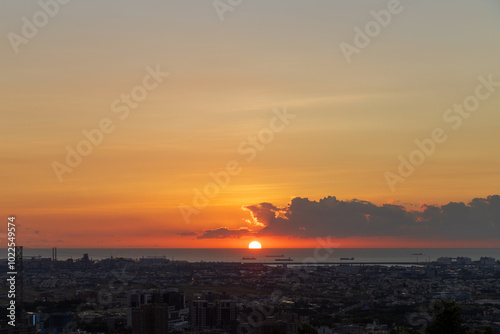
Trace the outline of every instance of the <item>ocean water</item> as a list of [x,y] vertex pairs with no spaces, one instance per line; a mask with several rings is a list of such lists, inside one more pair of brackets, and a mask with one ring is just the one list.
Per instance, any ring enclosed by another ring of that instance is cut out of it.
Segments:
[[[82,258],[86,252],[92,260],[99,260],[114,257],[119,257],[137,259],[144,257],[163,256],[171,260],[195,262],[241,262],[244,257],[256,258],[246,262],[275,262],[276,257],[269,257],[265,255],[282,255],[286,258],[290,258],[297,262],[311,262],[311,258],[319,262],[340,262],[340,258],[354,258],[354,262],[415,262],[434,261],[439,257],[469,257],[473,260],[478,260],[482,257],[492,257],[500,261],[500,248],[424,248],[420,249],[414,248],[333,248],[328,252],[324,249],[292,248],[282,249],[220,249],[144,249],[125,248],[115,249],[100,249],[94,248],[80,249],[57,248],[57,260],[76,259]],[[24,258],[39,256],[47,258],[52,257],[52,249],[36,249],[24,248]]]

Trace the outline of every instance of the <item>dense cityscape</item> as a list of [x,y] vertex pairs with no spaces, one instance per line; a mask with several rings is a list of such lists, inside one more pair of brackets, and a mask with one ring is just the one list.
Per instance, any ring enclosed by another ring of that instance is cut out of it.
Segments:
[[[347,333],[426,333],[439,319],[439,307],[445,310],[440,315],[455,309],[465,333],[500,333],[500,262],[490,257],[483,257],[476,261],[466,257],[451,258],[443,257],[431,262],[416,262],[412,264],[363,264],[351,262],[331,264],[271,263],[197,262],[173,261],[164,257],[91,259],[85,253],[78,259],[57,260],[55,254],[52,258],[26,257],[22,260],[22,275],[17,277],[17,304],[22,303],[24,311],[17,305],[17,327],[8,326],[7,295],[2,294],[2,319],[0,333],[230,333],[317,333],[322,334]],[[2,261],[2,271],[7,272],[7,261]],[[3,288],[8,288],[9,281],[2,280]]]

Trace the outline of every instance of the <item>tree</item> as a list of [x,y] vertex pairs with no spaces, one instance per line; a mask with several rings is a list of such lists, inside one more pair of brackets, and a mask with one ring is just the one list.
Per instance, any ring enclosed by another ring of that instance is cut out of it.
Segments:
[[311,326],[306,324],[303,324],[302,326],[298,328],[297,333],[298,334],[318,334],[317,330]]
[[471,333],[474,334],[493,334],[493,330],[492,327],[489,326],[485,328],[484,331],[477,330],[477,329],[473,332]]
[[271,332],[271,334],[284,334],[280,329],[274,328]]
[[432,308],[433,319],[426,329],[426,334],[465,334],[468,332],[467,327],[463,325],[463,320],[460,314],[460,309],[454,301],[439,301],[434,304]]
[[412,329],[409,329],[405,327],[399,327],[398,325],[398,327],[391,329],[390,334],[418,334],[418,332]]
[[493,334],[494,332],[493,333],[493,328],[490,326],[489,326],[485,328],[484,333],[485,334]]

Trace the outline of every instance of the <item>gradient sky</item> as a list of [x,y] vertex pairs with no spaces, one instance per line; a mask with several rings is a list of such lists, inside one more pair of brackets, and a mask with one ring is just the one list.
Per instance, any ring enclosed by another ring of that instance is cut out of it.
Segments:
[[[245,247],[255,238],[266,247],[316,247],[316,237],[330,237],[339,247],[474,246],[500,246],[500,206],[496,195],[500,193],[500,86],[455,130],[442,118],[446,111],[475,93],[480,76],[500,82],[500,4],[495,0],[401,1],[401,11],[348,62],[339,45],[343,42],[354,45],[355,29],[375,20],[371,12],[387,9],[389,1],[245,0],[219,18],[212,1],[72,1],[59,7],[58,12],[15,52],[8,34],[23,36],[23,25],[42,9],[37,1],[4,1],[0,2],[1,101],[1,216],[17,215],[18,243],[33,247]],[[402,183],[397,183],[393,192],[387,184],[385,172],[397,173],[400,155],[407,158],[417,147],[414,141],[429,138],[434,128],[442,128],[448,138]],[[60,183],[52,165],[56,161],[65,165],[66,146],[74,148],[85,138],[81,131],[94,129],[107,117],[115,127]],[[142,83],[148,67],[170,73],[123,121],[113,110],[111,103]],[[178,205],[194,206],[195,188],[201,191],[212,180],[208,173],[222,171],[230,161],[238,161],[241,171],[187,222]],[[237,147],[248,148],[248,137],[260,133],[284,109],[295,117],[250,160]],[[358,218],[365,217],[367,225],[374,214],[382,225],[367,229]],[[332,208],[347,204],[349,213]],[[2,245],[6,239],[5,232],[0,231]]]

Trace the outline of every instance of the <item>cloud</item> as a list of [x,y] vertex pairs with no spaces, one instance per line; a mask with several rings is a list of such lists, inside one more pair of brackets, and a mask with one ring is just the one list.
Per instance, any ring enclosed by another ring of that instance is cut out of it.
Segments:
[[193,232],[180,232],[182,233],[177,233],[178,235],[183,236],[194,236],[198,235],[197,233]]
[[243,236],[250,236],[255,234],[246,229],[230,230],[224,227],[225,228],[220,228],[213,230],[205,230],[203,234],[197,237],[198,239],[219,238],[239,238]]
[[268,203],[244,206],[243,209],[250,212],[254,225],[261,227],[256,233],[245,230],[229,230],[225,228],[205,231],[203,235],[197,238],[215,238],[238,237],[246,235],[253,235],[286,236],[304,238],[309,238],[329,236],[340,238],[357,237],[394,237],[440,239],[452,240],[457,239],[487,239],[500,237],[500,196],[495,195],[484,198],[475,198],[469,204],[452,202],[441,206],[423,204],[419,210],[407,210],[404,206],[392,204],[376,205],[372,203],[356,199],[345,201],[339,200],[335,197],[326,197],[318,201],[312,201],[307,198],[294,198],[287,206],[280,208]]
[[500,238],[500,195],[495,195],[484,198],[474,198],[470,203],[466,204],[462,202],[451,202],[440,207],[434,206],[425,206],[420,216],[422,222],[430,230],[437,235],[442,236],[459,237],[479,239],[496,238]]
[[251,211],[258,221],[265,226],[259,233],[263,235],[275,235],[307,238],[331,235],[338,237],[389,235],[400,235],[402,230],[413,221],[412,214],[406,211],[404,207],[397,205],[386,204],[382,206],[378,206],[369,202],[355,199],[348,201],[340,201],[333,197],[327,197],[317,201],[311,201],[306,198],[294,198],[289,205],[283,208],[277,208],[268,204],[245,207]]

